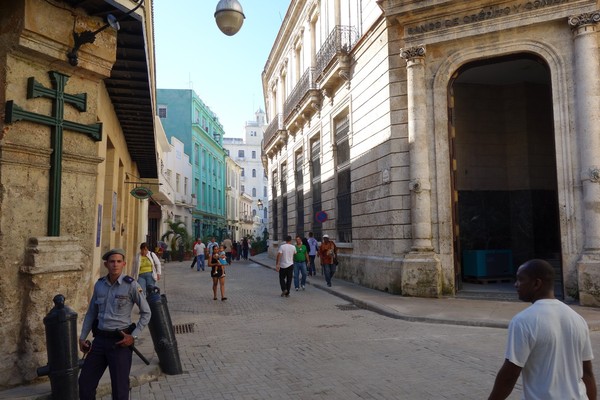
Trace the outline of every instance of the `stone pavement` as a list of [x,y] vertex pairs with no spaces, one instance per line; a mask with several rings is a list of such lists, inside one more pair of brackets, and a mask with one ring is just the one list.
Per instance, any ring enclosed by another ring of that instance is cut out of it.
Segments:
[[[527,306],[525,303],[500,301],[458,299],[454,298],[434,299],[409,298],[389,294],[365,288],[334,278],[332,287],[327,287],[322,275],[309,278],[308,284],[339,297],[361,308],[375,312],[385,316],[406,321],[445,324],[462,326],[505,328],[512,316]],[[186,279],[187,273],[177,277],[169,278],[169,270],[173,268],[190,273],[188,262],[180,263],[174,262],[166,264],[166,278],[160,283],[163,290],[169,297],[169,303],[173,302],[174,307],[170,307],[171,315],[174,325],[198,312],[204,313],[208,312],[206,305],[212,304],[212,299],[188,305],[177,289],[182,284],[181,279]],[[147,383],[159,379],[160,371],[149,333],[146,330],[139,340],[138,348],[151,362],[150,366],[145,366],[135,355],[131,371],[132,387],[146,387]],[[23,386],[0,392],[0,399],[50,399],[50,388],[49,381]],[[600,309],[572,306],[575,310],[585,317],[592,330],[600,330]],[[98,398],[110,399],[110,381],[107,372],[102,380],[98,390]],[[274,261],[264,253],[250,258],[252,262],[274,269]],[[143,389],[138,392],[139,398],[148,398],[145,394],[148,389]],[[231,313],[230,309],[221,307],[214,312]],[[192,339],[193,346],[204,346],[204,343],[196,343],[199,339]],[[185,365],[190,370],[197,369],[195,365]],[[171,381],[180,379],[178,376],[166,380]],[[501,350],[498,350],[498,361],[501,357]],[[180,353],[185,354],[180,343]],[[190,339],[185,338],[186,347]],[[219,393],[220,389],[216,388],[214,393]],[[240,294],[233,292],[238,299]],[[238,302],[238,306],[247,307]],[[204,290],[201,296],[206,297]],[[272,281],[271,286],[276,286]]]
[[[510,321],[513,316],[527,307],[527,303],[515,301],[503,301],[464,299],[449,297],[434,299],[419,298],[398,296],[367,288],[334,278],[332,282],[332,287],[327,287],[324,277],[318,273],[316,277],[312,277],[310,284],[329,292],[361,307],[391,317],[411,321],[446,324],[503,328],[507,328]],[[570,305],[573,309],[585,318],[591,330],[596,331],[600,330],[600,309],[575,305]],[[251,260],[266,267],[275,269],[275,260],[264,253],[251,257]]]

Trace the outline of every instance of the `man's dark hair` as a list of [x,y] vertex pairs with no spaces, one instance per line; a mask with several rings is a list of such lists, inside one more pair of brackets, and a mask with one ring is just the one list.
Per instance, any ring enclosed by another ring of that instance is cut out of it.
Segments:
[[287,241],[285,242],[290,242],[292,239],[291,235],[287,235],[285,239]]
[[546,261],[541,259],[533,259],[528,261],[524,264],[525,268],[523,269],[523,273],[533,279],[539,279],[543,282],[545,287],[553,287],[554,283],[554,277],[555,273],[552,265]]
[[313,235],[314,237],[313,232],[310,232],[308,233],[309,237],[313,237]]

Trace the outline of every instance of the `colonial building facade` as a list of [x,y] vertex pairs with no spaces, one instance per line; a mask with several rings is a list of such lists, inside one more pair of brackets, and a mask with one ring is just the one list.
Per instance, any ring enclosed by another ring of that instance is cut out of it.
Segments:
[[534,257],[547,259],[557,268],[557,296],[578,298],[582,304],[600,306],[600,123],[598,24],[600,17],[596,0],[426,1],[379,0],[375,2],[293,0],[265,65],[263,85],[269,123],[263,145],[270,180],[269,207],[274,252],[285,234],[311,230],[319,237],[328,232],[340,249],[339,276],[366,286],[404,295],[423,296],[453,295],[461,291],[464,282],[511,278],[519,264]]
[[262,161],[262,148],[263,134],[266,127],[266,115],[264,111],[260,109],[255,112],[255,119],[251,121],[247,121],[244,127],[244,138],[224,138],[223,144],[232,159],[242,167],[240,176],[241,192],[245,193],[253,200],[250,209],[245,217],[246,220],[252,220],[254,224],[249,233],[257,238],[263,237],[263,231],[268,227],[268,208],[266,205],[268,201],[268,181]]
[[214,113],[210,110],[193,90],[183,89],[158,89],[157,94],[158,103],[157,108],[158,113],[168,137],[176,136],[184,145],[184,153],[191,155],[193,182],[189,182],[191,194],[196,198],[196,204],[192,210],[193,218],[193,236],[204,238],[215,235],[219,240],[227,233],[225,183],[226,179],[225,158],[226,154],[223,145],[223,127]]
[[234,241],[236,241],[242,238],[240,230],[241,226],[240,213],[241,202],[240,201],[240,182],[241,166],[236,163],[231,157],[227,156],[226,159],[226,186],[225,190],[226,194],[227,235]]
[[[155,87],[153,43],[152,1],[15,0],[0,3],[0,98],[3,105],[0,126],[0,184],[2,191],[0,202],[0,250],[3,255],[0,261],[0,324],[3,338],[0,350],[0,388],[36,379],[36,369],[47,362],[43,318],[53,306],[53,296],[63,294],[66,304],[77,312],[82,320],[95,282],[105,272],[100,255],[112,247],[126,248],[130,264],[140,242],[146,240],[148,229],[148,191],[139,187],[157,184],[157,147],[154,133]],[[120,31],[109,28],[105,19],[111,13],[119,20]]]

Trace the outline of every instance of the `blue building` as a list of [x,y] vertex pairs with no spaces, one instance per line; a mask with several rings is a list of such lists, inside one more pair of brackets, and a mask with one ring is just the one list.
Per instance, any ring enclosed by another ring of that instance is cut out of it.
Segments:
[[215,113],[208,108],[193,90],[185,89],[157,89],[158,114],[161,119],[166,134],[169,139],[174,136],[184,143],[185,153],[191,155],[192,168],[193,172],[192,193],[197,199],[196,206],[192,211],[194,221],[192,234],[196,237],[207,238],[214,235],[220,240],[224,235],[227,229],[226,218],[226,202],[225,197],[226,167],[225,162],[226,152],[222,144],[224,132],[223,127]]

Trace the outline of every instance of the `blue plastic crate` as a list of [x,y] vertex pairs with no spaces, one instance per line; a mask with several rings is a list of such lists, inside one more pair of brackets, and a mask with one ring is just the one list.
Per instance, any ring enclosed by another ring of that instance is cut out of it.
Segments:
[[501,249],[499,250],[467,250],[463,251],[462,264],[464,277],[487,278],[514,277],[514,272],[512,257],[512,251],[507,249]]

